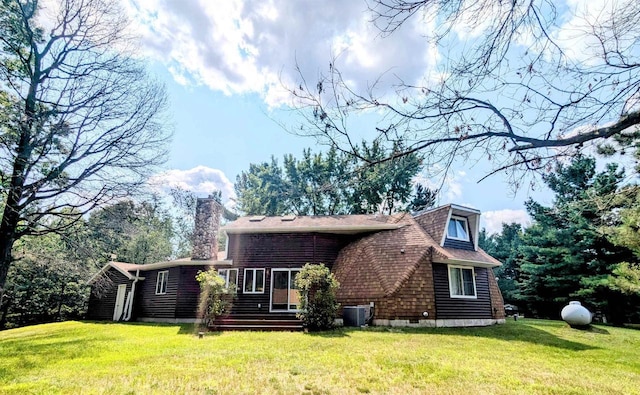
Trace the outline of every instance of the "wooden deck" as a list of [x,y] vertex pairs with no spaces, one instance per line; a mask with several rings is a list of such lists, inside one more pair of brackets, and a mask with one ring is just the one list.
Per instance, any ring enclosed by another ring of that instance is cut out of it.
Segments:
[[232,315],[219,317],[210,328],[211,330],[228,331],[233,330],[256,331],[299,331],[303,330],[302,321],[296,318],[294,314],[236,314]]

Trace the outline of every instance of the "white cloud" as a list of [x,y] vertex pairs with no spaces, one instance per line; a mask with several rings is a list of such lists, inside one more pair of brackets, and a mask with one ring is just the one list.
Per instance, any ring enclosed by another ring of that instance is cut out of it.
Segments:
[[567,9],[564,16],[565,23],[554,33],[555,40],[562,48],[565,54],[571,58],[580,62],[591,63],[602,62],[602,46],[610,50],[622,49],[623,52],[637,40],[637,20],[624,15],[635,15],[640,9],[638,0],[566,0]]
[[233,185],[231,182],[221,170],[211,168],[204,166],[198,166],[194,168],[186,170],[172,169],[153,176],[149,182],[152,187],[165,192],[172,188],[180,188],[193,192],[200,197],[205,197],[212,193],[215,189],[222,192],[222,198],[223,202],[235,197]]
[[[439,190],[439,193],[437,197],[436,205],[446,204],[459,202],[463,194],[463,184],[468,181],[466,172],[461,170],[453,172],[447,173],[443,179],[441,174],[435,177],[429,177],[426,170],[413,178],[413,185],[420,184],[432,190]],[[440,173],[444,170],[435,166],[427,171],[432,172],[436,174]]]
[[499,233],[502,229],[502,224],[505,223],[509,224],[514,222],[522,224],[524,228],[529,225],[531,221],[526,211],[525,210],[503,209],[504,210],[489,211],[483,212],[481,216],[481,227],[485,228],[489,234]]
[[376,80],[381,74],[388,73],[383,84],[387,87],[397,82],[395,75],[410,83],[420,81],[437,60],[437,50],[423,37],[429,25],[425,23],[408,23],[391,36],[383,38],[371,22],[365,2],[334,0],[308,2],[283,0],[234,0],[220,1],[192,0],[188,1],[168,0],[123,0],[142,39],[143,46],[148,55],[165,63],[179,83],[202,84],[226,94],[258,93],[270,105],[278,105],[289,97],[282,92],[281,81],[290,86],[297,86],[298,78],[294,69],[297,62],[311,86],[320,72],[327,70],[333,56],[339,55],[337,63],[344,75],[354,80],[356,88],[365,88]]

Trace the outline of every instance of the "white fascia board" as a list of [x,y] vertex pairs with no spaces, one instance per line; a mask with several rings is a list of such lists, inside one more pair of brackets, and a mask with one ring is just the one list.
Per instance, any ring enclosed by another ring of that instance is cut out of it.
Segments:
[[327,233],[343,233],[347,234],[356,233],[363,233],[373,231],[391,230],[398,229],[406,225],[404,224],[384,224],[382,225],[345,226],[336,227],[332,226],[285,227],[258,228],[254,227],[234,228],[223,229],[228,234],[259,233],[304,233],[308,232]]
[[196,260],[178,260],[174,261],[169,261],[150,264],[140,265],[140,268],[136,268],[141,271],[146,271],[155,270],[173,267],[186,266],[216,266],[220,265],[224,266],[228,266],[233,264],[231,260],[204,260],[200,261]]
[[442,237],[440,242],[440,246],[444,246],[445,241],[448,235],[448,231],[449,223],[451,219],[452,213],[452,208],[449,208],[447,218],[443,231]]
[[132,280],[136,277],[130,273],[129,272],[122,269],[116,265],[112,264],[112,262],[109,262],[106,264],[95,274],[87,281],[87,284],[91,284],[96,281],[97,278],[105,273],[109,268],[113,268],[125,276],[130,280]]
[[467,260],[451,259],[445,259],[443,260],[435,260],[432,262],[445,264],[449,265],[481,267],[490,268],[502,266],[502,264],[497,264],[485,262]]
[[455,210],[458,210],[474,214],[481,214],[481,211],[477,209],[467,207],[459,205],[453,204],[451,204],[451,208]]

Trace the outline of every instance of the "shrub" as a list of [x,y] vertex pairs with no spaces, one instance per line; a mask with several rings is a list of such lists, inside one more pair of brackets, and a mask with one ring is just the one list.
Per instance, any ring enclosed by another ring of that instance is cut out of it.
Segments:
[[216,318],[221,315],[230,308],[232,298],[235,292],[235,287],[227,288],[225,284],[225,280],[214,270],[209,270],[205,271],[199,271],[196,278],[200,285],[201,292],[199,306],[199,314],[203,319],[207,326],[212,325]]
[[303,323],[307,329],[313,331],[329,329],[333,327],[335,318],[339,305],[336,300],[336,291],[340,285],[328,268],[323,264],[306,264],[298,274],[295,280],[295,286],[300,292],[301,296],[300,311],[296,316],[303,321]]

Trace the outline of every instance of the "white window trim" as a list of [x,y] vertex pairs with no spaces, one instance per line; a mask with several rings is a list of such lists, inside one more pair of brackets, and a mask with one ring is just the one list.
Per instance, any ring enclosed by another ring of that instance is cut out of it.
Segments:
[[[447,273],[449,286],[450,296],[451,298],[472,299],[477,299],[477,291],[475,271],[474,267],[464,266],[451,265],[447,265]],[[456,295],[452,293],[453,288],[452,283],[451,269],[464,269],[472,271],[472,275],[474,291],[474,296],[468,295]]]
[[[265,290],[265,277],[266,273],[264,268],[244,268],[243,287],[243,294],[264,294]],[[246,286],[247,272],[252,271],[254,272],[252,280],[252,289],[255,290],[250,292],[246,291]],[[256,278],[256,272],[261,271],[263,272],[262,281],[262,291],[255,291],[257,287]]]
[[[470,240],[469,236],[470,236],[468,220],[466,217],[456,216],[452,215],[449,220],[447,224],[446,234],[448,239],[463,241],[469,242]],[[459,220],[463,222],[465,227],[465,232],[467,236],[467,238],[462,238],[456,237],[449,235],[448,231],[449,229],[449,225],[452,220]]]
[[[299,309],[289,309],[288,305],[286,310],[284,309],[272,309],[273,289],[274,277],[273,273],[279,271],[285,272],[289,272],[289,282],[290,280],[292,271],[296,271],[300,272],[302,268],[272,268],[270,278],[269,301],[269,312],[276,312],[280,313],[287,312],[296,313],[300,311]],[[288,292],[290,292],[290,288],[289,290]],[[288,297],[289,300],[289,294]]]
[[[231,269],[222,268],[217,270],[218,275],[221,275],[221,271],[225,271],[229,272],[234,271],[236,272],[236,282],[238,282],[238,270],[237,268]],[[225,279],[225,287],[228,288],[229,286],[229,281],[230,275],[229,277],[228,273]],[[239,285],[239,284],[236,283],[236,290]]]
[[[157,295],[163,295],[167,293],[168,279],[169,270],[166,271],[162,271],[158,272],[157,277],[155,293]],[[164,292],[162,292],[162,285],[164,282]]]

